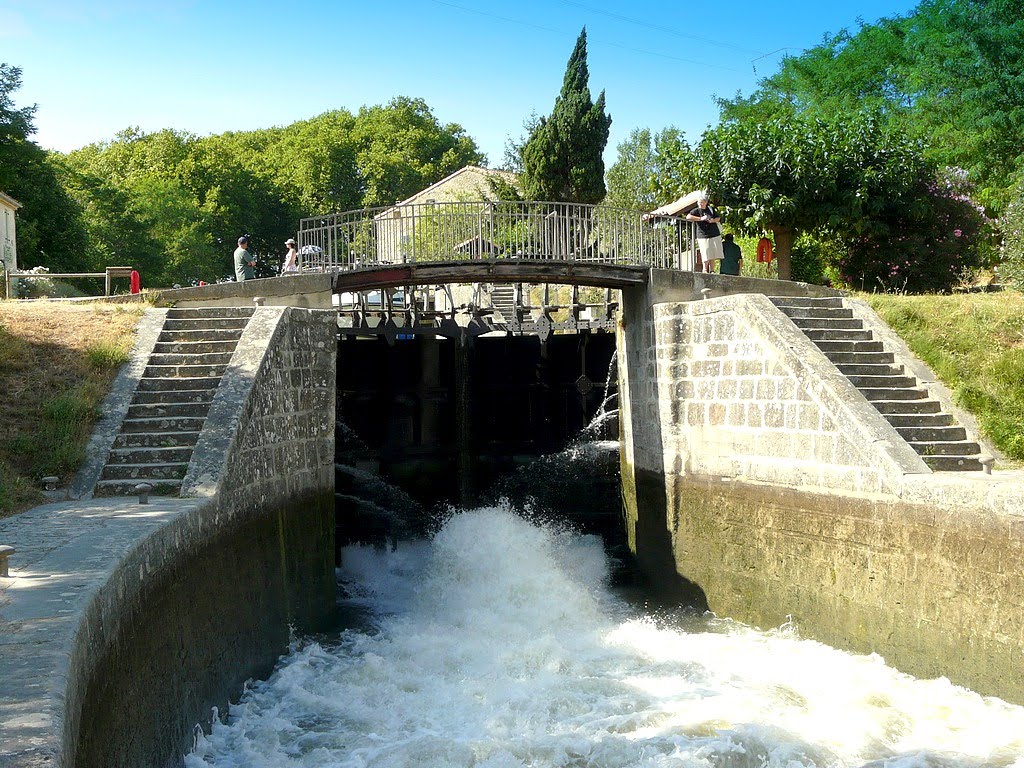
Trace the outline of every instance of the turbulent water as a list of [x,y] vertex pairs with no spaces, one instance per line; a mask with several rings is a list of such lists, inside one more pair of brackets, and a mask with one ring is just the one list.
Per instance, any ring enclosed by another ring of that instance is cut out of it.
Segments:
[[856,766],[875,761],[896,768],[985,765],[1024,768],[1024,710],[938,680],[920,681],[892,670],[879,657],[850,655],[800,638],[792,627],[763,632],[719,620],[645,615],[606,587],[608,566],[599,540],[534,525],[505,510],[491,508],[454,515],[431,541],[386,552],[351,547],[344,552],[347,603],[368,612],[363,628],[346,630],[331,643],[305,643],[283,659],[269,681],[253,684],[212,734],[200,736],[186,766],[348,766],[393,768],[558,766],[568,768],[677,767]]

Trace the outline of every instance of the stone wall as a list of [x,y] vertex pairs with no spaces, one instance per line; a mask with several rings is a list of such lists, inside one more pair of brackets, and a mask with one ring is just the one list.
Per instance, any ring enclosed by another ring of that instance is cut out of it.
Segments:
[[776,626],[791,618],[803,635],[855,651],[877,652],[899,668],[923,677],[942,675],[980,691],[1024,703],[1024,686],[1015,672],[1024,649],[1024,478],[1021,473],[932,473],[879,414],[764,295],[727,295],[702,301],[665,301],[665,292],[625,292],[619,338],[623,489],[630,541],[642,569],[667,590],[719,614],[761,626]]
[[215,706],[223,713],[247,678],[265,676],[287,647],[292,630],[316,631],[332,620],[335,611],[333,488],[334,367],[336,360],[334,313],[295,309],[259,308],[240,342],[211,409],[211,431],[197,447],[198,468],[189,474],[192,498],[159,498],[143,507],[133,499],[95,499],[41,507],[0,523],[0,540],[17,548],[10,579],[0,579],[0,672],[5,694],[0,705],[0,766],[179,766],[198,722],[208,726]]

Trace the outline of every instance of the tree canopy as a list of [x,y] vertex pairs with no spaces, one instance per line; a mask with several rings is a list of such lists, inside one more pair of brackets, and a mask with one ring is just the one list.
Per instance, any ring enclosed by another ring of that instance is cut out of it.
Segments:
[[601,92],[595,103],[591,98],[587,60],[586,31],[584,27],[568,61],[561,90],[550,116],[537,121],[522,149],[522,186],[526,198],[538,200],[596,204],[605,197],[605,189],[603,153],[608,141],[611,119],[605,112],[605,92]]

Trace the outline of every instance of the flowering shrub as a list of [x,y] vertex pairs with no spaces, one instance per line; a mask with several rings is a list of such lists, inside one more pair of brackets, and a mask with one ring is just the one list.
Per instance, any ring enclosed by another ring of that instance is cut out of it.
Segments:
[[847,252],[839,258],[838,271],[843,281],[857,289],[908,293],[947,292],[970,270],[981,265],[983,247],[989,223],[981,207],[971,199],[966,173],[959,169],[948,169],[935,180],[923,180],[913,194],[889,206],[859,234],[846,238]]
[[1024,289],[1024,184],[1018,188],[1014,201],[1009,204],[999,222],[999,228],[1002,239],[1000,250],[1000,262],[998,269],[1001,280],[1013,284],[1019,289]]

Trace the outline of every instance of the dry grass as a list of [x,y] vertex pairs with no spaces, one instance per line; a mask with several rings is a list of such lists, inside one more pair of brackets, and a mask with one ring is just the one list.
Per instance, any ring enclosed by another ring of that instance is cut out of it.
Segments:
[[119,365],[127,359],[143,309],[139,305],[77,304],[54,301],[22,302],[0,301],[0,486],[0,518],[42,502],[39,478],[56,474],[65,485],[84,460],[84,450],[103,400]]

